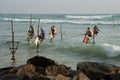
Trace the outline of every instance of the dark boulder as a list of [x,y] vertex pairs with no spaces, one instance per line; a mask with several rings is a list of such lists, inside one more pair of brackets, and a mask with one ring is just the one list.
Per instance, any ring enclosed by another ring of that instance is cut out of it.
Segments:
[[7,74],[3,76],[2,75],[2,79],[1,77],[0,80],[22,80],[22,77],[15,75]]
[[61,74],[65,76],[68,76],[71,69],[71,68],[68,67],[62,64],[60,65],[48,66],[46,69],[46,74],[49,75],[54,75]]
[[45,70],[46,72],[46,68],[36,66],[38,67],[35,68],[35,72],[42,75],[46,75]]
[[0,78],[4,76],[10,74],[14,74],[10,71],[15,67],[4,67],[6,68],[1,68],[0,71]]
[[102,63],[92,62],[80,62],[82,63],[78,63],[77,66],[77,71],[81,71],[85,74],[92,80],[99,80],[103,79],[107,80],[109,77],[109,75],[114,74],[117,72],[118,72],[118,71],[120,68],[120,67],[114,65]]
[[61,74],[59,74],[54,78],[50,80],[71,80],[70,77],[67,77]]
[[108,80],[120,80],[120,73],[118,73],[110,75],[110,79]]
[[2,68],[1,67],[0,72],[7,70],[9,70],[15,67],[4,67],[6,68]]
[[68,75],[70,78],[74,78],[74,77],[77,73],[77,71],[75,70],[70,70]]
[[78,72],[74,77],[72,80],[91,80],[82,72]]
[[62,64],[58,66],[58,74],[61,74],[65,76],[68,76],[70,72],[71,68],[66,66],[63,64]]
[[46,68],[48,66],[56,65],[56,64],[53,60],[40,56],[36,56],[27,60],[27,63],[34,64],[32,65],[42,67]]

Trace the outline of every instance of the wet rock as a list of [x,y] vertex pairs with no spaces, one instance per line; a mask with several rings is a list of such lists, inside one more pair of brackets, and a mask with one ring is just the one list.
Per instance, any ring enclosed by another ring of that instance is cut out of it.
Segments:
[[63,76],[65,75],[59,74],[53,79],[50,80],[70,80],[70,78],[68,77]]
[[110,75],[110,79],[108,80],[120,80],[120,73],[115,73],[117,74],[112,74]]
[[65,76],[68,76],[71,69],[71,68],[66,66],[62,64],[63,65],[59,65],[58,68],[58,74],[61,74]]
[[58,66],[56,65],[52,65],[54,66],[48,66],[45,71],[46,75],[48,76],[52,75],[56,75],[58,71]]
[[23,66],[17,71],[17,73],[16,74],[21,76],[24,75],[29,72],[30,73],[34,73],[35,71],[35,66],[34,66],[31,64],[27,64]]
[[70,78],[74,78],[74,77],[77,73],[77,71],[75,70],[70,70],[68,75]]
[[4,67],[6,68],[2,68],[1,67],[0,72],[7,70],[13,69],[15,67]]
[[56,64],[53,60],[40,56],[36,56],[32,58],[27,60],[27,63],[32,64],[35,66],[43,67],[46,68],[48,66],[56,65]]
[[73,80],[90,80],[83,72],[79,72],[74,76]]
[[62,64],[60,65],[48,66],[46,69],[46,74],[48,75],[52,75],[61,74],[65,76],[68,76],[71,69],[68,67]]
[[17,67],[11,67],[1,68],[0,71],[0,80],[120,80],[120,67],[114,65],[102,63],[92,62],[82,62],[77,64],[77,70],[71,70],[71,68],[66,66],[67,65],[61,64],[54,63],[56,62],[52,60],[44,57],[38,56],[34,56],[36,57],[31,58],[26,62],[28,63]]
[[11,69],[15,68],[13,67],[7,67],[5,68],[1,68],[0,71],[0,78],[6,75],[11,74],[15,74],[11,72]]
[[15,75],[11,75],[10,74],[2,76],[2,78],[0,78],[0,80],[22,80],[22,77]]
[[42,75],[46,75],[46,71],[45,73],[46,69],[46,68],[36,66],[38,67],[35,68],[35,72]]
[[33,80],[50,80],[52,79],[45,76],[34,76],[30,79]]
[[110,74],[115,74],[117,70],[118,71],[120,68],[120,67],[114,65],[102,63],[92,62],[80,62],[82,63],[78,63],[77,66],[77,70],[80,71],[82,71],[85,75],[86,73],[86,77],[87,76],[92,80],[98,80],[105,79],[106,80]]
[[28,75],[24,75],[22,80],[30,80],[30,77]]

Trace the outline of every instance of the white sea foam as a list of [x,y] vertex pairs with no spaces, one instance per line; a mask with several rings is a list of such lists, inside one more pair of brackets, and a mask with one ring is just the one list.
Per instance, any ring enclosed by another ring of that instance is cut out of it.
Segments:
[[111,44],[105,43],[103,44],[102,45],[102,46],[107,53],[105,54],[110,57],[115,57],[119,55],[120,55],[120,46],[113,45]]
[[[108,21],[100,20],[81,20],[71,19],[73,20],[69,19],[41,19],[41,21],[40,19],[41,23],[63,23],[76,24],[102,24],[109,25],[113,24],[111,25],[116,24],[120,24],[120,21],[113,21],[115,22],[111,21],[107,20]],[[30,22],[30,19],[26,18],[8,18],[6,17],[1,20],[5,21],[9,21],[12,20],[16,22]],[[86,18],[84,17],[88,18],[90,16],[73,16],[69,15],[71,16],[67,15],[70,17],[70,16],[73,17],[77,17],[75,18],[80,17]],[[38,22],[38,19],[32,19],[33,22]],[[110,16],[109,14],[108,16]],[[94,17],[95,17],[95,16],[94,15]],[[97,16],[96,15],[96,17],[97,17]],[[98,15],[98,17],[99,17],[99,16]]]
[[96,15],[86,16],[82,15],[84,16],[80,15],[76,16],[77,15],[67,15],[64,17],[69,18],[75,18],[88,19],[98,19],[109,18],[113,16],[111,15]]
[[[112,24],[113,26],[113,21],[101,21],[103,20],[99,21],[92,21],[84,20],[86,21],[78,20],[63,20],[57,19],[59,20],[55,19],[41,19],[41,22],[44,23],[63,23],[76,24],[100,24],[111,25]],[[120,24],[120,22],[114,22],[114,24]]]
[[31,21],[27,19],[23,19],[15,18],[4,18],[3,21],[8,21],[12,20],[17,22],[26,21]]

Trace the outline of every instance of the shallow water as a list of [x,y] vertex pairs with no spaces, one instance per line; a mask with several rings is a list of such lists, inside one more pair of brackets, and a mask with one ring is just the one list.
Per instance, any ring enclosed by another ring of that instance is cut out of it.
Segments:
[[[30,41],[30,45],[28,45],[28,43],[26,39],[27,35],[27,33],[30,23],[30,15],[28,14],[14,14],[16,15],[8,14],[0,14],[0,59],[2,62],[0,63],[0,67],[13,66],[18,66],[26,63],[26,60],[36,55],[38,55],[46,57],[54,60],[60,64],[64,64],[68,66],[72,67],[72,69],[76,69],[76,66],[78,62],[87,61],[104,62],[110,64],[120,65],[119,63],[120,59],[120,32],[120,15],[110,14],[101,14],[103,15],[89,14],[85,15],[75,14],[70,15],[64,14],[33,14],[33,19],[32,23],[35,29],[35,33],[37,34],[38,20],[38,18],[41,18],[40,22],[41,20],[40,26],[42,26],[46,32],[46,38],[44,42],[42,44],[39,49],[39,51],[37,54],[37,50],[33,42],[35,37]],[[10,60],[12,56],[10,51],[8,47],[7,41],[11,41],[11,27],[10,20],[14,20],[14,25],[15,41],[19,41],[20,43],[15,55],[16,59],[16,63],[12,63],[12,61]],[[98,35],[96,36],[95,40],[96,44],[92,44],[92,39],[90,39],[89,43],[85,45],[82,41],[84,36],[85,30],[86,32],[87,27],[94,28],[92,27],[96,24],[100,25],[99,26],[100,31]],[[49,34],[51,25],[52,26],[56,25],[57,30],[57,34],[54,39],[52,43],[50,43]],[[60,29],[60,26],[62,26],[63,38],[61,41]]]

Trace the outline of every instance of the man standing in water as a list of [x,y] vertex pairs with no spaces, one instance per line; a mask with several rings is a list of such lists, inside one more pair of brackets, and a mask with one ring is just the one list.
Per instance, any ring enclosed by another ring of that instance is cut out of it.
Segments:
[[86,35],[90,36],[88,37],[93,37],[94,33],[93,32],[90,28],[89,26],[86,31]]
[[31,25],[28,32],[28,38],[32,39],[31,38],[33,37],[34,33],[34,29],[32,25]]
[[50,42],[52,42],[52,39],[55,37],[56,33],[56,28],[54,24],[51,28],[51,30],[49,34],[50,36]]
[[44,41],[45,37],[45,30],[44,32],[43,28],[41,28],[41,32],[40,35],[37,36],[34,42],[34,43],[38,48],[40,44]]
[[93,29],[93,44],[95,44],[95,36],[97,36],[97,35],[100,30],[98,29],[98,25],[95,25]]
[[45,32],[43,28],[41,26],[41,32],[39,36],[39,40],[41,41],[41,44],[45,38]]
[[55,37],[56,33],[56,27],[57,26],[53,25],[52,29],[53,39]]
[[100,30],[98,29],[98,25],[95,25],[93,29],[94,36],[95,35],[97,35]]
[[83,42],[87,44],[89,40],[89,39],[88,35],[85,34],[83,41]]
[[85,36],[83,40],[83,42],[88,43],[89,39],[89,37],[92,37],[93,39],[93,44],[95,44],[95,34],[96,36],[99,30],[96,24],[93,29],[92,31],[89,26],[88,28],[87,28]]

